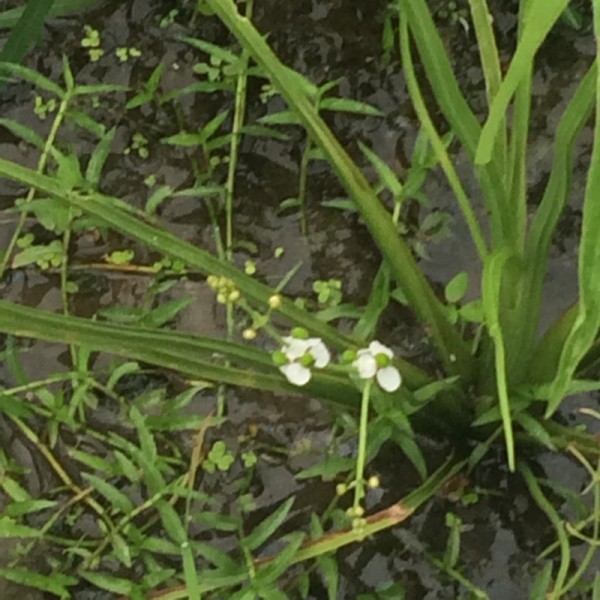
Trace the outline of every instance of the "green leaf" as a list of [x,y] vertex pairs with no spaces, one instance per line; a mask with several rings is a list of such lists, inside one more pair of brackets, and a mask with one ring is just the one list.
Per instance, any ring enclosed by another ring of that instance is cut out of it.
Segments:
[[81,577],[82,577],[98,588],[117,594],[123,595],[129,597],[133,592],[135,585],[132,581],[101,573],[86,571],[81,572]]
[[42,137],[29,127],[11,119],[0,118],[0,126],[4,127],[14,135],[18,137],[42,151],[46,143]]
[[161,142],[170,145],[187,147],[192,146],[197,146],[201,144],[203,140],[202,134],[198,133],[180,132],[180,133],[161,139]]
[[222,47],[198,38],[193,38],[186,36],[178,36],[178,39],[220,60],[229,64],[234,64],[238,62],[239,58],[236,54]]
[[18,483],[13,479],[5,475],[0,479],[0,484],[5,492],[13,501],[18,502],[23,502],[31,499],[30,494]]
[[102,136],[91,156],[86,170],[85,179],[94,189],[98,189],[103,168],[110,153],[111,146],[117,129],[114,127]]
[[201,511],[193,515],[195,519],[204,523],[220,531],[229,532],[233,532],[238,531],[239,523],[237,519],[233,516],[223,514],[211,511]]
[[475,159],[476,164],[484,164],[490,161],[493,148],[500,123],[504,117],[509,104],[520,82],[532,65],[535,54],[555,23],[568,5],[570,0],[531,0],[528,6],[522,35],[521,35],[507,73],[490,108],[488,118],[483,128],[479,142]]
[[123,475],[129,479],[133,483],[139,481],[140,477],[140,471],[131,460],[118,450],[115,450],[114,453],[115,458]]
[[178,299],[163,303],[158,306],[143,317],[140,322],[141,325],[151,327],[160,327],[172,320],[183,310],[192,303],[194,299],[191,297],[187,297]]
[[345,112],[369,116],[383,117],[384,113],[378,109],[365,103],[351,99],[345,98],[324,98],[319,103],[319,109],[340,112]]
[[289,567],[305,539],[306,535],[301,532],[295,532],[286,537],[287,544],[284,549],[278,552],[276,558],[265,567],[258,571],[257,576],[261,584],[267,583],[272,585]]
[[220,569],[233,571],[237,566],[236,561],[226,552],[218,548],[214,545],[200,542],[194,542],[193,547],[194,552],[198,554]]
[[556,450],[556,447],[552,440],[552,438],[545,428],[533,417],[524,412],[521,412],[514,418],[532,438],[537,441],[550,450]]
[[303,470],[296,474],[296,478],[301,480],[316,477],[320,477],[326,481],[331,480],[341,473],[346,473],[352,470],[355,462],[354,460],[348,457],[342,457],[336,454],[328,456],[324,461]]
[[251,550],[256,550],[272,536],[283,523],[287,517],[295,501],[295,497],[290,497],[284,502],[271,514],[258,524],[250,534],[246,537],[245,542],[246,546]]
[[41,532],[37,529],[19,524],[12,518],[8,516],[0,516],[0,538],[10,538],[14,537],[29,538],[41,537]]
[[162,523],[167,533],[173,541],[179,544],[182,544],[187,541],[187,536],[186,531],[179,516],[172,506],[167,502],[163,500],[159,500],[156,505],[159,511]]
[[450,280],[446,286],[444,294],[447,302],[453,304],[460,302],[466,293],[468,286],[468,274],[465,272],[460,272]]
[[114,464],[103,458],[95,455],[84,452],[75,448],[71,448],[69,451],[69,455],[85,465],[93,469],[105,474],[110,477],[116,475]]
[[0,71],[6,71],[10,74],[28,81],[34,85],[52,93],[61,98],[64,96],[65,92],[53,82],[36,71],[23,66],[7,62],[0,62]]
[[[44,23],[49,11],[52,7],[54,0],[28,0],[28,1],[20,18],[11,32],[0,53],[0,62],[19,63],[22,61],[30,47],[34,45],[38,39],[42,31]],[[0,88],[3,84],[0,81]]]
[[269,114],[259,119],[259,122],[263,124],[274,125],[300,125],[302,122],[298,116],[292,111],[288,110],[284,110],[276,113]]
[[402,196],[403,186],[401,182],[397,176],[387,164],[376,154],[361,142],[359,140],[359,147],[363,153],[375,169],[381,182],[392,194],[394,198],[399,198]]
[[107,499],[112,506],[120,511],[125,515],[129,515],[135,508],[133,502],[122,492],[113,485],[104,480],[99,477],[89,473],[83,473],[82,475],[91,485],[95,490]]
[[168,198],[173,194],[173,190],[170,186],[164,185],[166,186],[161,186],[156,189],[147,200],[144,210],[149,214],[154,214],[162,202]]
[[14,502],[8,505],[5,510],[6,515],[13,518],[27,515],[54,507],[58,504],[54,501],[39,499],[41,500],[30,500]]
[[184,577],[185,581],[187,595],[189,599],[193,600],[197,599],[200,600],[200,589],[198,583],[198,575],[195,562],[195,558],[189,543],[190,542],[186,541],[181,544],[181,552],[183,560]]
[[47,592],[61,598],[66,597],[70,597],[68,587],[77,585],[78,579],[56,572],[49,575],[43,575],[39,573],[25,568],[14,567],[0,569],[0,577],[4,577],[8,580],[27,587],[33,588]]

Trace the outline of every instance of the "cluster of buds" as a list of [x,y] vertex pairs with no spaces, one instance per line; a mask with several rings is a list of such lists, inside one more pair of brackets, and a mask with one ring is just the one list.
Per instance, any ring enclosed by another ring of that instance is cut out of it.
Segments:
[[237,288],[234,281],[223,276],[210,275],[207,279],[208,286],[215,291],[217,295],[217,302],[224,304],[234,304],[239,300],[241,296],[240,292]]
[[[364,528],[366,521],[364,518],[365,508],[355,501],[354,505],[348,508],[346,511],[347,516],[351,519],[353,529],[358,530]],[[356,480],[349,484],[343,483],[338,483],[335,488],[337,496],[341,497],[349,491],[358,486]],[[379,488],[381,484],[378,475],[373,475],[363,482],[365,486],[370,489],[374,489]]]

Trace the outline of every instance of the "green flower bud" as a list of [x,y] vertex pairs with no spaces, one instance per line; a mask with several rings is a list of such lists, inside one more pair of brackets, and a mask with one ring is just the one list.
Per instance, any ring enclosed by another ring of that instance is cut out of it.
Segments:
[[357,351],[353,349],[347,349],[342,355],[340,361],[341,359],[341,363],[345,364],[349,364],[355,361],[357,357]]
[[307,367],[311,367],[315,362],[315,360],[311,353],[306,353],[301,357],[299,361],[302,366]]
[[309,334],[307,330],[303,328],[299,327],[298,327],[291,329],[291,336],[297,339],[305,340],[309,338]]
[[391,361],[390,357],[385,354],[381,353],[375,356],[375,359],[377,364],[379,368],[383,368],[388,366],[389,365]]
[[281,350],[278,350],[272,353],[272,359],[274,364],[278,366],[283,366],[287,364],[288,360],[286,356]]

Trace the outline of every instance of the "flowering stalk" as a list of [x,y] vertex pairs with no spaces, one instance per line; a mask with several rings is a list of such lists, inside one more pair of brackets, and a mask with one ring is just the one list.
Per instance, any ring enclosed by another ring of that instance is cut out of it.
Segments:
[[[364,487],[365,489],[364,471],[367,454],[367,435],[370,395],[373,379],[366,379],[364,385],[362,394],[359,430],[358,451],[356,463],[356,469],[354,499],[352,515],[355,519],[361,519],[364,510],[360,504],[365,495]],[[362,520],[355,523],[360,523]]]

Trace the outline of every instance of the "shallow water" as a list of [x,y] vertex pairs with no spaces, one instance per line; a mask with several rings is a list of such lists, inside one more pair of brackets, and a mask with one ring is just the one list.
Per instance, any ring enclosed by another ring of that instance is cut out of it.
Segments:
[[[502,456],[491,456],[478,468],[467,489],[479,491],[479,501],[469,507],[440,494],[404,525],[341,553],[340,599],[374,591],[381,582],[396,581],[405,587],[407,599],[452,599],[469,595],[433,566],[427,555],[443,554],[447,532],[443,517],[450,511],[460,515],[466,528],[462,540],[463,573],[495,599],[524,599],[539,565],[534,559],[551,539],[551,527],[530,500],[519,478],[505,473]],[[319,202],[342,195],[341,187],[320,161],[310,164],[307,206],[308,236],[300,236],[298,214],[277,212],[279,202],[294,194],[303,139],[294,132],[295,144],[246,137],[241,150],[236,206],[236,238],[257,244],[257,254],[238,252],[235,261],[255,260],[259,275],[274,283],[301,260],[303,265],[285,290],[292,295],[310,295],[314,279],[341,278],[345,297],[358,304],[364,302],[380,258],[356,216],[321,207]],[[370,146],[395,169],[404,169],[418,130],[397,62],[382,66],[380,39],[385,1],[310,0],[293,3],[256,0],[256,22],[282,59],[317,83],[341,77],[340,94],[376,105],[386,114],[385,118],[334,116],[328,120],[353,157],[359,159],[358,139]],[[165,12],[163,3],[151,0],[113,2],[78,19],[56,19],[47,30],[39,50],[31,55],[27,62],[55,80],[60,78],[60,54],[68,54],[78,82],[107,82],[138,86],[161,60],[167,65],[163,82],[164,93],[195,81],[191,69],[199,54],[175,39],[178,34],[196,35],[220,42],[226,38],[223,28],[210,19],[198,19],[191,26],[191,3],[183,4],[176,23],[163,30],[157,25]],[[323,510],[333,495],[333,484],[296,481],[294,474],[320,457],[329,440],[331,413],[317,403],[270,397],[241,390],[230,396],[230,419],[222,434],[234,443],[249,426],[258,428],[256,443],[263,453],[253,486],[257,502],[256,519],[292,493],[298,496],[294,523],[305,523],[311,510]],[[142,207],[148,193],[143,179],[154,173],[160,183],[182,188],[192,183],[188,153],[160,144],[158,140],[177,131],[176,116],[167,104],[155,113],[146,107],[125,113],[121,103],[111,100],[99,109],[106,123],[118,128],[102,189]],[[534,89],[534,129],[530,149],[531,205],[537,202],[550,165],[552,134],[563,107],[590,61],[591,37],[562,25],[543,48]],[[543,321],[548,323],[574,300],[576,292],[576,232],[592,132],[587,130],[579,142],[571,209],[564,220],[551,262]],[[478,288],[475,256],[442,174],[434,171],[424,188],[432,210],[448,212],[453,218],[452,237],[426,245],[430,258],[421,262],[427,274],[441,286],[462,269],[472,274],[471,294]],[[100,307],[140,305],[149,287],[149,278],[93,269],[83,270],[81,292],[74,298],[73,313],[90,316]],[[60,306],[58,276],[28,269],[10,274],[0,285],[1,297],[54,311]],[[215,248],[207,207],[197,199],[182,199],[165,203],[159,211],[164,222],[182,238],[206,248]],[[181,330],[213,335],[222,328],[222,316],[203,282],[191,278],[169,291],[169,298],[192,295],[194,300],[177,321]],[[472,33],[451,22],[442,22],[445,38],[473,107],[484,107]],[[387,446],[372,466],[382,477],[382,490],[369,507],[375,510],[396,501],[419,483],[413,469],[394,448]],[[33,95],[28,86],[18,84],[0,91],[0,115],[25,122],[43,135],[50,125],[32,116]],[[104,49],[135,45],[142,50],[142,58],[122,64],[112,54],[91,65],[79,43],[84,22],[100,30]],[[68,368],[64,349],[35,342],[23,358],[25,373],[35,378]],[[404,311],[386,316],[381,338],[407,354],[419,346],[422,334]],[[81,235],[73,249],[72,263],[101,262],[106,252],[136,245],[112,233],[105,241]],[[188,96],[181,103],[189,129],[205,123],[221,105],[232,102],[228,96]],[[572,461],[547,454],[539,462],[549,476],[578,490],[584,483],[583,473]],[[514,4],[497,1],[494,6],[502,47],[508,52],[515,34]],[[41,489],[55,484],[40,475],[44,470],[14,441],[7,446],[11,433],[5,426],[1,431],[3,445],[34,469],[29,486]],[[6,131],[0,130],[0,155],[34,167],[35,155],[25,151]],[[211,493],[226,508],[236,494],[232,480],[213,478]],[[121,154],[137,130],[149,139],[149,159]],[[84,158],[93,150],[91,139],[72,130],[68,138]],[[282,108],[277,99],[265,105],[255,101],[249,108],[249,119]],[[433,465],[449,452],[445,445],[423,440]],[[0,246],[6,247],[15,219],[3,213],[0,225]],[[0,207],[10,206],[18,189],[0,180]],[[299,447],[309,441],[310,451],[287,458],[265,449]],[[190,409],[199,412],[212,410],[215,398],[201,394]],[[326,598],[322,583],[313,576],[310,598]],[[577,406],[594,399],[574,398],[565,409],[565,416],[572,419]],[[106,595],[82,588],[73,597],[98,600]],[[136,260],[145,264],[155,258],[136,246]],[[0,381],[10,384],[12,378],[5,367],[0,367]],[[98,414],[98,422],[109,427],[114,415]],[[466,176],[466,160],[456,157],[460,174]],[[285,246],[283,258],[273,258],[276,247]],[[466,179],[468,189],[476,196],[473,181]],[[255,98],[258,87],[253,81],[249,89]],[[10,593],[0,587],[0,599]]]

